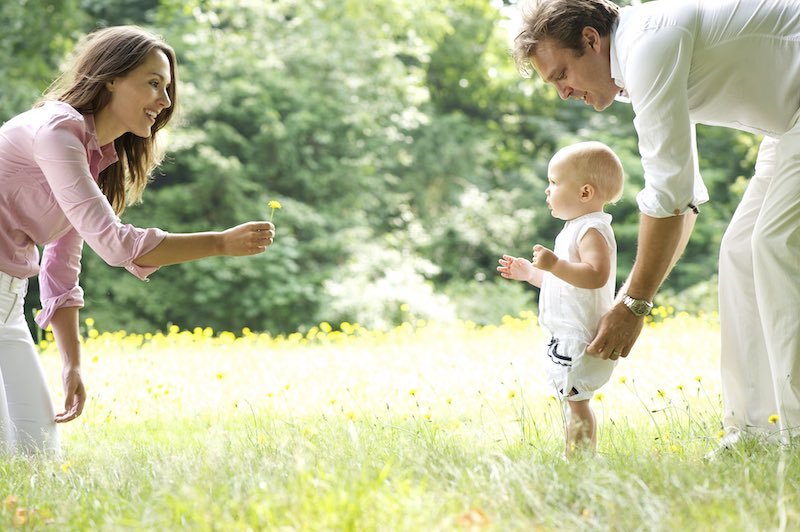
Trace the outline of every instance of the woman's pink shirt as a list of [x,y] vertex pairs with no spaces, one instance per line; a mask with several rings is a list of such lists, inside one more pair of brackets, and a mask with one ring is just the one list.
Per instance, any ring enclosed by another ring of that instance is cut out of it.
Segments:
[[[133,260],[157,247],[167,233],[158,228],[140,229],[121,222],[97,184],[99,173],[118,160],[113,143],[99,146],[96,136],[93,116],[81,114],[69,105],[61,102],[47,102],[41,106],[16,116],[0,127],[0,271],[19,278],[27,278],[39,274],[39,280],[42,311],[36,319],[39,326],[46,327],[58,307],[83,307],[83,292],[79,285],[80,261],[84,240],[107,264],[124,267],[140,279],[144,279],[159,268],[137,266]],[[44,247],[40,266],[37,245]]]

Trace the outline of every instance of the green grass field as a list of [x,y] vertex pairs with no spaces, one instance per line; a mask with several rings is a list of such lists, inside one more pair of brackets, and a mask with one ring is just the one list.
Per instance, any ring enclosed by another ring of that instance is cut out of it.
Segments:
[[[718,326],[714,317],[660,316],[646,328],[631,356],[619,364],[613,379],[593,401],[599,424],[599,455],[564,461],[561,410],[542,378],[544,340],[532,316],[526,314],[495,327],[414,323],[383,334],[345,323],[338,332],[323,324],[307,333],[275,338],[250,332],[177,331],[145,336],[87,331],[83,369],[90,400],[82,417],[60,428],[64,454],[60,459],[0,458],[0,528],[34,530],[421,530],[790,530],[800,528],[800,461],[796,448],[750,445],[710,463],[702,459],[719,438]],[[54,390],[59,389],[60,358],[51,345],[43,348],[43,359]]]

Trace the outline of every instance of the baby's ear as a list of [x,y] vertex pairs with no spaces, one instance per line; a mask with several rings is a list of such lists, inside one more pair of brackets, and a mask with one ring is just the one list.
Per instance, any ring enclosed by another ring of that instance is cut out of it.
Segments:
[[590,201],[595,196],[596,192],[595,188],[593,185],[586,183],[581,188],[581,201],[583,202]]

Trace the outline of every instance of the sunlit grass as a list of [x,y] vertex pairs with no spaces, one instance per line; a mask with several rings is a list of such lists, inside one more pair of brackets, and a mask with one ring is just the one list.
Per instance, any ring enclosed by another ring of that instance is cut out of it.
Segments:
[[[86,327],[83,371],[90,398],[82,418],[61,428],[64,456],[58,460],[0,459],[0,527],[52,527],[59,530],[262,530],[397,530],[716,529],[779,528],[782,523],[800,527],[797,454],[757,446],[710,464],[701,459],[720,437],[717,316],[675,316],[671,309],[658,308],[632,354],[618,365],[615,375],[593,402],[600,424],[598,457],[563,461],[562,411],[542,377],[544,339],[531,313],[505,318],[500,326],[480,327],[470,323],[432,324],[414,320],[388,332],[369,331],[355,324],[320,324],[304,334],[273,337],[248,330],[229,332],[172,330],[148,335],[97,332],[90,320]],[[54,390],[58,389],[59,360],[52,344],[43,343],[43,359]]]

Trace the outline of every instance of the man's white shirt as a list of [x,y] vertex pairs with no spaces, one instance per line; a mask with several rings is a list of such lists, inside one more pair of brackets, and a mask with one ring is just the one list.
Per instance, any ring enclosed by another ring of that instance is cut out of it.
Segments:
[[800,116],[800,0],[663,0],[621,9],[618,23],[611,36],[611,75],[621,90],[618,100],[631,102],[636,116],[634,120],[645,176],[645,187],[637,196],[639,207],[644,214],[659,218],[680,214],[708,200],[708,193],[699,174],[694,123],[729,127],[777,138],[796,125]]

